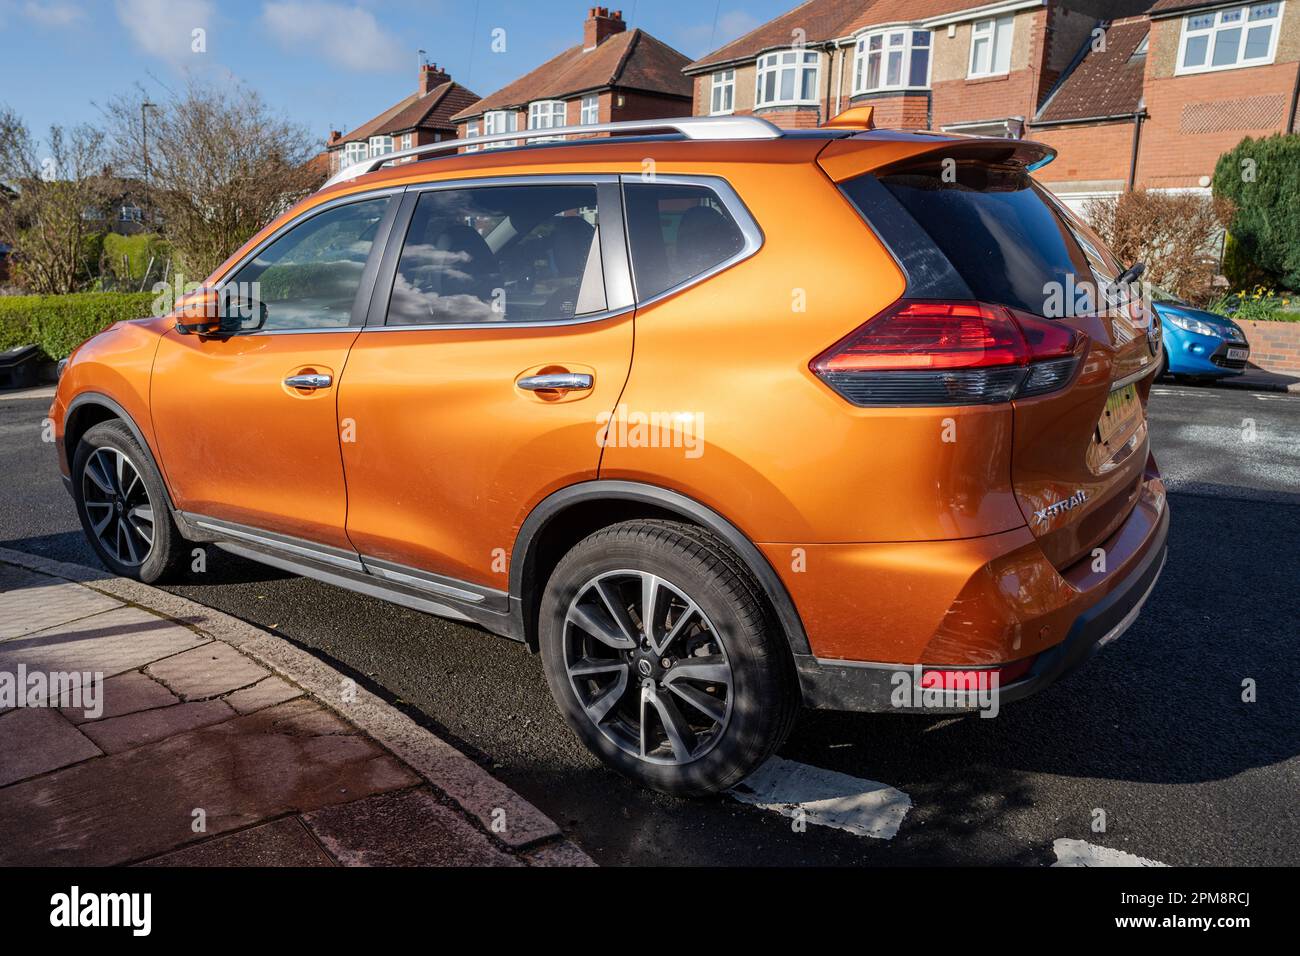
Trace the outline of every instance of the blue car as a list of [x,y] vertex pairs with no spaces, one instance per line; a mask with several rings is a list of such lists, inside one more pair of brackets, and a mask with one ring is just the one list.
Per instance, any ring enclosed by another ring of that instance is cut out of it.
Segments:
[[1191,306],[1164,291],[1157,290],[1152,293],[1152,304],[1161,319],[1164,347],[1161,375],[1169,374],[1177,378],[1214,379],[1243,374],[1251,351],[1243,331],[1229,318]]

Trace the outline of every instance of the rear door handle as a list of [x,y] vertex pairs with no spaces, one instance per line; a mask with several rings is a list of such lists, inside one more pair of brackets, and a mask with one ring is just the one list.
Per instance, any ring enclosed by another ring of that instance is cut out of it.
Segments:
[[332,378],[329,374],[312,373],[288,376],[283,383],[290,388],[306,390],[316,390],[329,387],[332,382]]
[[519,388],[530,391],[573,391],[592,389],[594,380],[592,375],[583,373],[559,373],[532,376],[521,379],[517,382]]

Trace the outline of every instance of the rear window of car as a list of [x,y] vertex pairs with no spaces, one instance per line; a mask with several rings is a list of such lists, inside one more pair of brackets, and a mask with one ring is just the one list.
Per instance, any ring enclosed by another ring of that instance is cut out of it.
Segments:
[[745,241],[741,230],[723,202],[713,190],[703,186],[664,183],[654,184],[635,183],[624,187],[630,247],[639,301],[645,301],[703,274],[733,258],[744,249]]
[[[1060,214],[1027,173],[1018,168],[975,163],[958,163],[923,167],[884,175],[878,180],[906,210],[951,263],[977,299],[1041,315],[1063,311],[1055,304],[1063,302],[1066,315],[1092,310],[1091,297],[1077,295],[1080,283],[1091,284],[1089,263]],[[852,199],[853,182],[845,186]]]

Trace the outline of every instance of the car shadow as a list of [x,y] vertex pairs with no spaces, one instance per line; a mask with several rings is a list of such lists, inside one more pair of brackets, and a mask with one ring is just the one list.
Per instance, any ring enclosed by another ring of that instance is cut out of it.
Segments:
[[[1300,572],[1300,505],[1171,493],[1172,520],[1168,561],[1162,576],[1133,628],[1074,672],[1034,697],[1008,705],[992,720],[809,713],[785,748],[785,756],[902,786],[952,781],[975,771],[1024,772],[1171,784],[1218,780],[1295,757],[1300,751],[1300,655],[1296,654],[1297,588]],[[1252,683],[1256,700],[1244,700]]]

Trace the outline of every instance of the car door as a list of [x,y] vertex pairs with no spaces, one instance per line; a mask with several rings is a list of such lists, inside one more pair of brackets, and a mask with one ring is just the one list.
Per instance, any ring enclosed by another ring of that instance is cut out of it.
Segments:
[[346,498],[336,414],[337,384],[365,316],[384,239],[396,213],[401,193],[357,196],[320,206],[288,224],[226,273],[218,288],[249,306],[261,305],[265,316],[260,328],[235,334],[203,335],[172,329],[161,338],[151,381],[151,408],[163,466],[179,509],[189,515],[276,533],[348,550],[345,530]]
[[507,562],[516,531],[531,509],[552,491],[598,475],[603,426],[625,383],[632,355],[634,313],[616,176],[545,176],[432,184],[408,190],[380,271],[369,322],[353,347],[339,394],[340,420],[350,427],[341,449],[349,496],[347,535],[373,573],[410,585],[412,569],[489,589],[506,590]]

